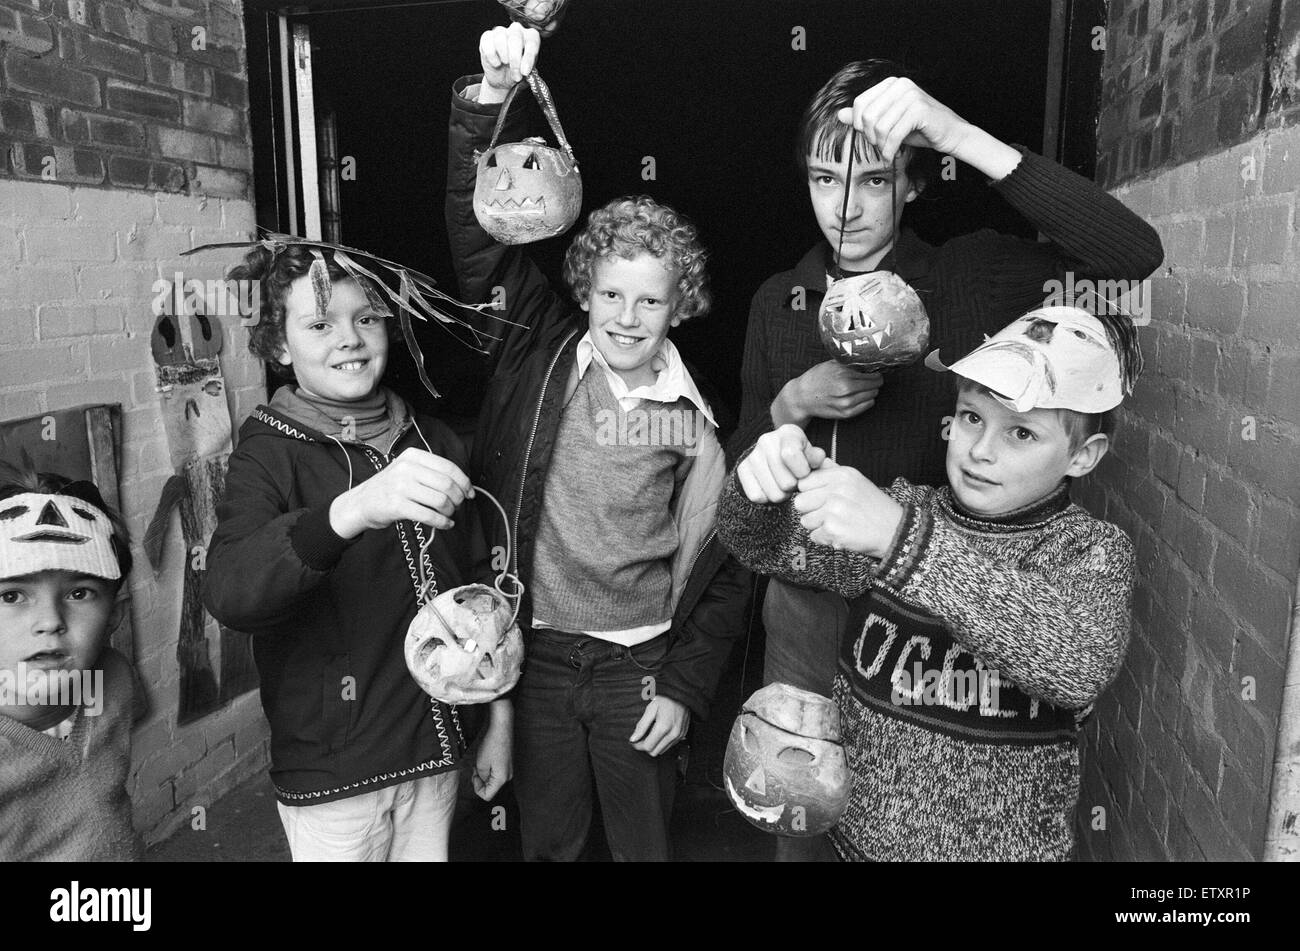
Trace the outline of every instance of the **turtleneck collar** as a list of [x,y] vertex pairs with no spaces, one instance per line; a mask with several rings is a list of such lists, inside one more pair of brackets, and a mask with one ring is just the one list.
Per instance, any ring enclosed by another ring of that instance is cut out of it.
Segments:
[[307,426],[345,441],[359,441],[386,452],[396,431],[409,415],[405,401],[390,389],[381,387],[364,399],[351,402],[337,402],[306,393],[297,386],[286,386],[279,389],[272,398],[271,405]]
[[1016,510],[994,516],[987,516],[972,512],[961,505],[952,494],[950,486],[944,489],[943,507],[955,522],[976,530],[990,532],[1011,532],[1044,524],[1073,504],[1070,495],[1070,481],[1067,477],[1049,494]]

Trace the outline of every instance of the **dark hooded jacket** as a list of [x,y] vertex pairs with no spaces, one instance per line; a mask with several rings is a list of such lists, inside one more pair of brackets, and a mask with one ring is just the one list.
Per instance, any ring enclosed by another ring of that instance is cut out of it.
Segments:
[[[268,406],[258,407],[241,427],[238,447],[232,454],[207,559],[202,600],[221,623],[250,633],[261,684],[261,702],[271,726],[271,774],[279,800],[287,805],[307,805],[355,795],[457,767],[466,745],[455,710],[425,695],[407,671],[402,647],[415,611],[420,575],[416,560],[429,528],[404,520],[345,541],[329,526],[329,506],[338,495],[377,473],[407,448],[422,448],[467,469],[464,447],[450,429],[433,419],[408,417],[398,425],[388,452],[323,434]],[[457,513],[454,529],[437,531],[425,554],[426,571],[433,571],[437,592],[490,576],[476,511],[467,505]]]

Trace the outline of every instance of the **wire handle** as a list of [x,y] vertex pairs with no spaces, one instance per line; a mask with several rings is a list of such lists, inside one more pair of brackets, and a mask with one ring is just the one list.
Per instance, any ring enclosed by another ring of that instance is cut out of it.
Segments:
[[[519,612],[525,587],[519,577],[508,570],[513,552],[513,542],[510,522],[502,504],[489,492],[480,486],[471,485],[475,493],[481,493],[489,499],[501,515],[505,529],[506,536],[505,569],[498,574],[494,582],[494,588],[508,604],[513,597],[515,601],[511,622],[513,627]],[[417,561],[420,580],[420,587],[417,594],[417,606],[423,608],[429,587],[437,580],[431,574],[426,578],[424,563],[425,552],[434,539],[436,533],[431,527],[428,539],[421,545]],[[502,584],[507,578],[515,589],[511,592],[503,591]],[[446,622],[435,609],[438,619],[450,630]]]
[[[860,131],[850,125],[849,149],[840,217],[840,234],[835,259],[836,278],[841,279],[846,276],[841,263],[845,227],[847,223],[847,211],[852,185],[852,176],[857,140]],[[897,192],[896,187],[897,165],[897,154],[891,160],[891,175],[890,179],[891,197],[891,208],[890,231],[893,237],[889,252],[882,261],[879,270],[895,270],[891,263],[896,263],[897,237],[894,233],[897,219]]]
[[576,167],[577,161],[573,150],[561,126],[550,90],[535,68],[524,79],[512,86],[502,104],[489,142],[488,151],[496,147],[498,139],[506,121],[509,109],[516,95],[525,82],[532,91],[540,106],[560,146],[570,161]]

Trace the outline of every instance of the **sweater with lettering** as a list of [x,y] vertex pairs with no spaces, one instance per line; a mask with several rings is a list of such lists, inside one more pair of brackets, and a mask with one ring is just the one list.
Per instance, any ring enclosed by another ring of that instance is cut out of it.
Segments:
[[62,740],[32,729],[7,716],[0,715],[0,861],[132,861],[141,857],[141,845],[132,825],[132,805],[125,788],[130,761],[133,682],[131,669],[121,653],[106,647],[98,664],[103,673],[102,709],[94,716],[84,707],[77,712],[70,735]]
[[1070,502],[1067,482],[1045,498],[1013,513],[989,519],[964,510],[946,487],[937,490],[896,479],[887,493],[904,507],[904,518],[883,560],[812,543],[791,503],[764,505],[749,503],[732,475],[720,501],[720,537],[743,565],[790,582],[835,591],[850,600],[850,614],[841,641],[835,689],[852,781],[851,803],[830,836],[841,856],[849,860],[1048,861],[1070,858],[1079,785],[1078,733],[1095,700],[1117,673],[1128,647],[1134,550],[1126,534]]

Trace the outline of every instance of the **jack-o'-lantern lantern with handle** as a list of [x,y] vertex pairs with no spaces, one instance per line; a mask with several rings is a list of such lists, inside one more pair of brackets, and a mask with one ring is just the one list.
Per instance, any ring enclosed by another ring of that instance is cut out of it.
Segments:
[[782,683],[773,683],[754,693],[743,706],[731,732],[724,760],[724,786],[734,806],[753,825],[767,832],[796,837],[822,834],[838,822],[848,804],[850,779],[840,734],[839,710],[827,697]]
[[556,31],[567,7],[568,0],[497,0],[509,13],[512,20],[537,29],[542,37],[549,37]]
[[859,366],[872,371],[911,364],[925,354],[929,343],[929,320],[924,306],[915,290],[893,272],[881,270],[835,280],[828,288],[819,313],[819,327],[823,342],[830,354],[841,363]]
[[558,149],[547,146],[542,138],[529,138],[517,143],[496,144],[514,96],[523,83],[518,83],[511,89],[503,103],[487,150],[478,156],[473,206],[477,220],[487,233],[500,243],[510,245],[528,243],[561,234],[573,225],[578,216],[582,201],[582,183],[576,159],[560,125],[549,90],[535,69],[525,79],[538,100],[560,145]]
[[494,700],[512,688],[520,676],[524,653],[521,635],[508,600],[496,590],[479,583],[452,589],[437,596],[422,607],[409,626],[404,651],[408,669],[421,688],[432,697],[443,702],[473,704]]

